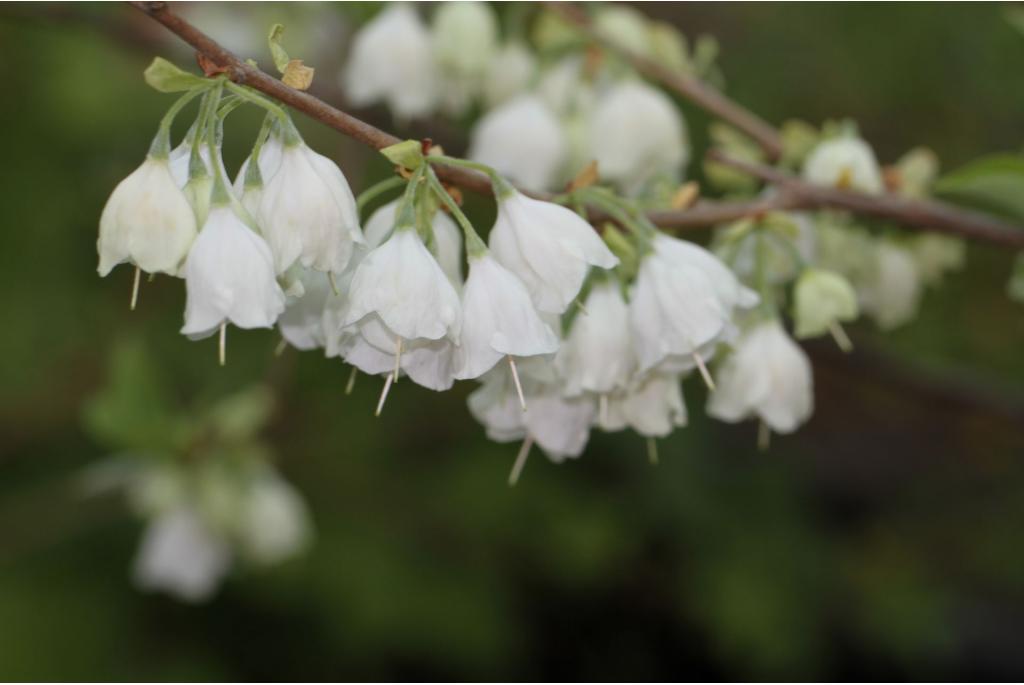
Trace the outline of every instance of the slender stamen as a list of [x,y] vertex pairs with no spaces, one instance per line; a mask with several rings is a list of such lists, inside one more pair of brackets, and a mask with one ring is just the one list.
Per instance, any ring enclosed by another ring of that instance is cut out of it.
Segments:
[[658,465],[659,461],[658,455],[657,442],[654,437],[647,437],[646,444],[649,463],[653,466]]
[[340,294],[337,285],[333,272],[328,271],[328,278],[333,294],[336,296]]
[[853,349],[853,343],[841,325],[835,321],[829,323],[829,330],[836,343],[841,350],[846,353],[850,353]]
[[219,343],[218,347],[219,357],[219,362],[220,366],[224,366],[226,363],[226,320],[221,322],[219,332]]
[[607,394],[601,394],[599,397],[599,419],[602,426],[607,426],[608,422],[608,410],[609,406]]
[[136,266],[135,269],[133,285],[130,303],[130,310],[133,311],[136,309],[140,284],[141,272],[140,267]]
[[768,450],[770,446],[771,430],[767,423],[763,420],[759,421],[758,440],[758,449],[763,452]]
[[390,388],[394,380],[394,374],[389,374],[386,379],[378,404],[375,413],[375,417],[379,417],[381,413]]
[[514,383],[523,413],[527,410],[527,406],[525,400],[516,365],[511,355],[509,355],[508,359]]
[[400,366],[402,350],[402,339],[400,336],[396,338],[396,343],[395,362],[393,374],[394,378],[394,382],[397,382],[400,371]]
[[275,349],[274,354],[276,357],[280,357],[284,353],[288,346],[287,340],[282,337]]
[[715,384],[709,372],[701,355],[697,352],[692,353],[693,358],[708,389],[714,391],[716,388]]
[[508,482],[510,487],[516,485],[524,467],[532,446],[533,440],[532,436],[527,435],[521,446],[509,476]]
[[358,373],[358,367],[353,366],[350,373],[345,389],[345,394],[349,395],[352,393]]

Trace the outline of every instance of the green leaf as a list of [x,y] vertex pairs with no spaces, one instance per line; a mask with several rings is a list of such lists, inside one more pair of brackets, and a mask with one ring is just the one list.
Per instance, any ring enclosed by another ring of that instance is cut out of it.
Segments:
[[161,92],[168,93],[188,91],[194,88],[204,86],[207,82],[203,77],[184,71],[169,61],[157,56],[144,72],[144,77],[147,84]]
[[271,28],[268,37],[268,42],[271,54],[276,67],[280,73],[284,73],[290,60],[289,56],[280,43],[281,38],[285,28],[281,23],[276,23]]
[[935,193],[955,202],[987,210],[1013,218],[1024,219],[1024,157],[1008,154],[999,154],[981,158],[940,178],[934,186]]
[[410,170],[414,170],[420,167],[423,163],[422,144],[418,141],[409,139],[395,144],[382,149],[380,153],[390,161],[395,164]]

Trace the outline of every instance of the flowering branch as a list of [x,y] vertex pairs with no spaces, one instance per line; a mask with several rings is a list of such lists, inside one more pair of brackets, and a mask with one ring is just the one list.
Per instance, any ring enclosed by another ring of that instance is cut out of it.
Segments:
[[[741,162],[711,151],[710,158],[778,186],[780,192],[773,197],[742,201],[717,202],[703,200],[684,210],[655,210],[647,215],[659,227],[683,230],[710,226],[775,210],[834,208],[894,221],[904,226],[946,233],[1020,249],[1024,247],[1024,230],[983,214],[960,209],[935,201],[915,201],[889,196],[874,196],[811,185],[769,166]],[[399,142],[399,138],[334,107],[307,93],[290,87],[236,56],[169,8],[166,2],[145,2],[133,1],[133,5],[188,43],[233,81],[256,89],[362,143],[379,150]],[[660,81],[749,134],[771,154],[780,146],[778,134],[771,126],[698,79],[679,75],[640,57],[628,56],[638,70]],[[492,194],[491,182],[484,174],[465,168],[444,166],[437,168],[437,175],[443,180],[480,194]],[[569,4],[556,7],[585,31],[592,32],[587,18]],[[604,212],[595,208],[587,208],[588,219],[597,225],[612,219]]]

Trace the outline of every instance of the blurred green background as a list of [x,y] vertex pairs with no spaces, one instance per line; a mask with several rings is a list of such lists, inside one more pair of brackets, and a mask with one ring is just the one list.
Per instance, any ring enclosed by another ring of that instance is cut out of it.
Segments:
[[[595,433],[582,459],[556,467],[535,452],[517,488],[504,484],[517,446],[490,444],[464,407],[471,383],[439,395],[405,382],[395,387],[382,418],[372,419],[379,381],[361,377],[352,396],[343,395],[348,367],[315,353],[274,355],[274,333],[231,331],[227,368],[217,367],[214,341],[194,343],[179,334],[185,289],[166,276],[142,287],[139,310],[129,313],[130,268],[97,278],[95,243],[99,213],[111,189],[141,161],[169,98],[145,87],[140,72],[157,53],[191,65],[189,53],[128,5],[7,5],[0,7],[0,76],[6,87],[0,114],[0,213],[0,287],[5,295],[0,371],[0,677],[7,680],[648,679],[1024,678],[1024,310],[1003,296],[1013,255],[972,245],[968,269],[929,294],[917,321],[885,337],[863,323],[851,330],[859,349],[846,359],[825,344],[809,346],[815,362],[817,414],[796,436],[776,439],[767,455],[755,451],[755,426],[714,424],[703,416],[704,390],[693,378],[684,385],[692,424],[660,444],[661,465],[649,467],[642,438]],[[1024,117],[1024,39],[997,4],[657,4],[642,8],[688,32],[717,35],[729,93],[773,121],[853,117],[886,162],[918,144],[931,146],[948,170],[984,153],[1020,150]],[[108,384],[111,364],[125,344],[145,351],[140,383],[170,405],[195,406],[261,382],[272,387],[277,405],[266,437],[282,471],[308,499],[316,525],[316,543],[305,556],[268,570],[235,572],[212,603],[196,607],[132,589],[129,568],[142,526],[116,498],[82,498],[80,472],[112,451],[83,420],[83,407]],[[286,46],[319,69],[314,91],[338,99],[334,78],[353,22],[374,9],[363,4],[294,6],[227,4],[193,10],[195,23],[266,65],[265,30],[275,19],[287,23]],[[298,118],[310,145],[337,160],[358,192],[387,171],[372,154],[315,123]],[[259,122],[253,112],[231,122],[226,143],[229,168],[239,164]],[[458,128],[424,121],[403,131],[377,110],[360,113],[381,126],[458,145]],[[708,119],[683,104],[698,142]],[[471,197],[469,210],[486,218],[487,203]]]

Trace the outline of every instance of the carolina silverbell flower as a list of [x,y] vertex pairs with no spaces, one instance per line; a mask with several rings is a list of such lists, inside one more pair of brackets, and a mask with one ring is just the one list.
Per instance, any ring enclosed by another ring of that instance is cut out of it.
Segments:
[[532,52],[521,41],[513,40],[504,45],[490,60],[486,76],[483,83],[484,99],[488,107],[495,107],[527,90],[537,71],[537,64]]
[[[456,290],[461,290],[463,280],[462,271],[462,235],[459,228],[447,213],[438,210],[430,220],[432,239],[428,241],[428,247]],[[396,199],[376,209],[366,221],[364,227],[365,249],[372,249],[378,246],[391,235],[395,225],[400,200]]]
[[506,184],[498,189],[498,215],[489,237],[490,252],[498,262],[518,277],[526,286],[537,310],[559,314],[564,312],[577,296],[591,265],[606,269],[614,268],[619,263],[591,225],[574,212],[557,204],[531,199]]
[[685,122],[672,101],[660,91],[640,81],[627,80],[613,86],[600,97],[590,113],[588,133],[590,156],[598,162],[602,178],[613,182],[628,192],[635,192],[649,179],[659,174],[666,174],[675,179],[680,177],[689,155]]
[[617,390],[626,388],[630,382],[635,365],[629,325],[629,310],[616,279],[606,278],[594,283],[581,311],[577,312],[555,358],[555,368],[564,382],[564,392],[568,397],[588,393],[605,396]]
[[258,220],[274,256],[277,273],[282,274],[296,261],[304,267],[339,275],[349,263],[355,244],[363,241],[354,197],[342,172],[334,162],[310,149],[302,140],[290,122],[285,121],[284,147],[278,169],[266,183],[260,200]]
[[841,330],[840,323],[854,321],[858,315],[857,295],[853,287],[846,278],[837,273],[822,269],[808,268],[801,274],[794,287],[793,315],[795,327],[795,337],[800,338],[809,338],[831,333],[844,350],[850,348],[849,340]]
[[688,418],[681,387],[681,377],[677,374],[650,373],[633,381],[629,387],[601,398],[596,424],[604,431],[617,431],[629,427],[645,438],[666,438],[675,428],[685,426]]
[[778,320],[773,318],[756,323],[742,333],[733,351],[724,361],[718,371],[718,385],[708,399],[707,411],[711,416],[727,422],[738,422],[750,416],[758,416],[767,427],[779,433],[790,433],[809,418],[813,410],[813,384],[811,366],[806,354],[786,333]]
[[537,95],[523,94],[503,103],[480,118],[472,130],[468,158],[490,166],[516,184],[530,190],[545,190],[554,186],[567,160],[568,145],[558,120],[551,108]]
[[498,24],[495,14],[489,3],[468,0],[464,2],[441,2],[433,17],[432,30],[434,53],[441,74],[443,98],[446,111],[457,114],[463,112],[474,96],[481,89],[488,65],[497,47]]
[[804,164],[803,176],[807,181],[819,185],[854,190],[870,194],[880,194],[884,189],[880,169],[874,153],[867,143],[857,137],[845,136],[821,142],[813,149]]
[[658,233],[653,239],[651,252],[642,258],[636,280],[632,286],[630,304],[630,322],[640,374],[656,368],[666,373],[687,371],[697,366],[709,388],[714,386],[704,363],[720,341],[729,341],[735,332],[732,318],[734,310],[751,308],[759,302],[758,295],[741,284],[728,268],[708,251],[692,243]]
[[172,176],[167,158],[150,155],[142,165],[118,184],[108,200],[101,215],[98,242],[99,261],[98,272],[104,277],[118,264],[128,261],[147,273],[164,273],[176,275],[197,234],[196,220],[191,206]]
[[325,346],[325,337],[323,315],[327,299],[333,290],[328,275],[314,270],[301,269],[299,277],[302,292],[297,296],[288,298],[285,310],[279,318],[277,324],[283,339],[290,345],[299,350],[310,350]]
[[388,5],[358,32],[354,38],[347,64],[341,76],[341,84],[350,102],[358,108],[385,101],[394,115],[402,120],[428,115],[437,107],[440,93],[438,72],[429,31],[413,7],[406,3],[394,3]]
[[883,238],[877,241],[872,250],[872,267],[863,281],[857,283],[857,287],[861,309],[873,318],[882,330],[891,330],[908,322],[916,315],[922,295],[922,280],[912,251],[895,241]]

